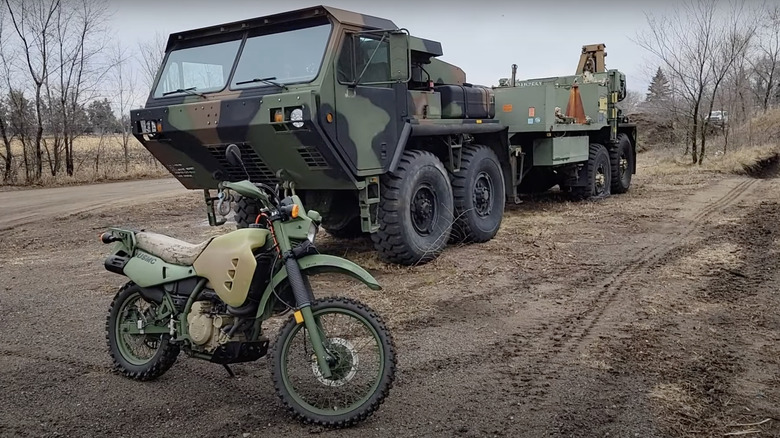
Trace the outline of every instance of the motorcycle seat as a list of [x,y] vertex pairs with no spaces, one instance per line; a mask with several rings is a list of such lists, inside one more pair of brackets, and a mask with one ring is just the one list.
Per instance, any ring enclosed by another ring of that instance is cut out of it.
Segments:
[[158,257],[168,263],[179,265],[193,265],[195,261],[212,240],[211,238],[199,244],[193,244],[164,235],[148,232],[140,232],[135,235],[137,248],[148,253]]

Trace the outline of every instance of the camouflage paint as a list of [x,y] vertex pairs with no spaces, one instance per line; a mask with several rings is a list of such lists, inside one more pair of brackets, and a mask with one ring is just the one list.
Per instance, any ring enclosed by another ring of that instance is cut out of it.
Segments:
[[[215,188],[221,179],[236,181],[246,177],[242,169],[232,168],[222,157],[228,144],[237,144],[245,155],[253,182],[279,183],[278,172],[284,168],[287,179],[294,181],[299,190],[354,190],[363,186],[363,180],[390,171],[402,152],[410,135],[417,135],[411,126],[416,120],[441,119],[442,103],[435,90],[410,89],[409,83],[401,82],[375,86],[346,84],[337,81],[336,68],[342,46],[351,33],[399,29],[392,21],[328,7],[319,6],[295,11],[173,34],[169,38],[167,50],[245,37],[246,33],[268,28],[276,32],[315,24],[330,23],[332,28],[319,73],[312,82],[287,85],[287,90],[264,84],[233,90],[228,85],[224,90],[199,96],[182,93],[160,98],[149,97],[145,109],[132,110],[131,116],[135,136],[186,187],[192,189]],[[412,82],[430,79],[434,87],[447,84],[462,85],[466,80],[463,70],[435,58],[442,55],[441,43],[409,36],[410,56],[416,68],[411,71]],[[294,108],[302,108],[304,127],[297,128],[288,120],[278,123],[273,121],[273,112],[279,108],[286,114]],[[160,132],[149,136],[141,132],[139,121],[159,122]],[[458,131],[463,121],[455,119],[447,122],[450,131]]]

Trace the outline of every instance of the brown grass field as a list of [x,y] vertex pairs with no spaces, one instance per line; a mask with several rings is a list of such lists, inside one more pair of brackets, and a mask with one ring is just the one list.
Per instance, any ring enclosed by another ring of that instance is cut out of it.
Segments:
[[[109,181],[167,177],[169,173],[133,136],[129,140],[127,169],[125,165],[122,144],[122,139],[120,135],[107,135],[102,137],[96,136],[83,136],[76,139],[74,148],[75,164],[75,171],[72,177],[65,175],[64,166],[55,177],[51,175],[50,162],[44,149],[43,177],[40,181],[28,184],[25,178],[25,174],[22,151],[22,145],[18,142],[14,142],[12,151],[14,155],[15,181],[11,184],[4,185],[0,180],[0,187],[9,188],[28,185],[39,187],[45,187],[78,184],[85,184]],[[51,139],[47,139],[47,143],[51,143]]]

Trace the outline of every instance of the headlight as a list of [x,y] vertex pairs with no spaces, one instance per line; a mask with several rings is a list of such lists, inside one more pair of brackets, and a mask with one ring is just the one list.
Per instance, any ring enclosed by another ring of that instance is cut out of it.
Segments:
[[316,225],[313,221],[310,225],[307,236],[307,239],[313,244],[317,233],[319,229],[318,225]]
[[300,108],[295,108],[290,114],[290,120],[294,123],[292,123],[294,127],[298,128],[302,128],[304,125],[303,121],[302,123],[303,117],[303,110]]

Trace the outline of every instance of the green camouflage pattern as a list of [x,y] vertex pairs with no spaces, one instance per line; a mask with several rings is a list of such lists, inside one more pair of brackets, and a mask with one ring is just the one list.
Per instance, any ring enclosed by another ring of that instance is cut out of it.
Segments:
[[[409,80],[368,84],[371,72],[367,72],[358,86],[341,79],[345,66],[341,54],[354,32],[371,32],[377,39],[391,32],[402,32],[392,21],[324,6],[316,7],[173,34],[169,37],[166,60],[172,51],[244,38],[248,35],[276,33],[308,26],[329,24],[331,29],[318,74],[309,82],[287,84],[285,89],[261,82],[237,89],[230,87],[237,78],[233,77],[222,90],[199,95],[183,92],[164,97],[155,97],[154,87],[144,108],[131,112],[135,137],[186,187],[192,189],[214,189],[220,180],[242,180],[249,173],[252,181],[274,185],[282,180],[294,182],[298,190],[353,190],[365,187],[365,180],[392,171],[410,138],[432,134],[496,132],[502,129],[494,121],[471,118],[457,103],[443,102],[437,88],[443,86],[465,86],[466,76],[462,69],[435,58],[443,54],[440,43],[408,36]],[[230,166],[224,158],[224,151],[230,143],[240,147],[247,170]],[[494,104],[491,90],[484,88],[484,101],[470,105],[471,114],[487,114]],[[302,109],[303,116],[297,127],[289,117],[293,109]],[[273,116],[278,109],[284,114],[284,120],[278,123]],[[443,114],[464,114],[457,118],[443,118]],[[142,127],[154,127],[153,132],[145,132]],[[162,67],[157,78],[158,83],[163,73]]]
[[[580,132],[584,135],[589,131],[598,131],[608,126],[617,134],[617,129],[620,123],[616,104],[625,96],[625,76],[617,70],[610,70],[603,73],[523,80],[518,81],[514,87],[508,85],[506,81],[502,81],[506,85],[495,88],[497,114],[496,118],[509,128],[510,135],[518,133],[559,132]],[[572,96],[572,87],[577,88],[583,107],[586,120],[581,124],[565,113]]]

